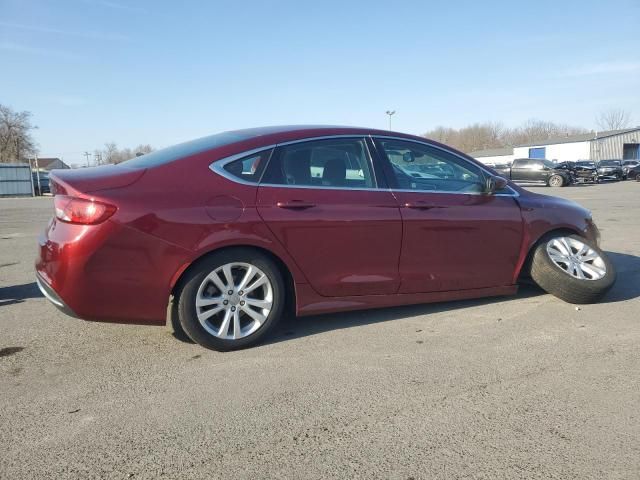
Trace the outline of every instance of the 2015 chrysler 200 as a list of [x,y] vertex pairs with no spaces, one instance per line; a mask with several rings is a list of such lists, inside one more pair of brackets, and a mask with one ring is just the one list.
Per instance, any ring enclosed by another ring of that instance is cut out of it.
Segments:
[[36,267],[38,284],[47,298],[69,314],[88,320],[164,324],[171,297],[182,329],[195,341],[208,348],[227,350],[249,346],[264,337],[290,305],[297,315],[512,294],[522,276],[531,276],[542,288],[568,302],[583,303],[597,301],[615,281],[614,267],[599,247],[599,233],[587,210],[567,200],[531,193],[505,180],[464,154],[424,138],[398,133],[358,128],[308,126],[261,128],[226,132],[161,150],[117,165],[53,172],[50,177],[54,193],[55,214],[42,237]]

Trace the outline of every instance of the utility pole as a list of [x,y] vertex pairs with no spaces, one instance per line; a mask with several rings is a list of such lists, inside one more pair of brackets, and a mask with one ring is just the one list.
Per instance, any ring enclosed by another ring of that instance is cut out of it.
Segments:
[[36,169],[36,173],[38,189],[38,194],[41,195],[42,195],[40,178],[39,167],[38,163],[38,159],[37,155],[34,155],[35,165]]
[[84,155],[86,158],[87,167],[89,167],[89,156],[91,155],[90,152],[86,151],[85,150]]
[[394,110],[387,110],[385,113],[388,115],[389,119],[389,130],[391,130],[391,117],[397,112]]
[[[34,166],[33,167],[30,157],[29,159],[30,175],[32,191],[32,197],[35,197],[35,189],[33,176]],[[35,162],[35,157],[34,159],[34,164]]]

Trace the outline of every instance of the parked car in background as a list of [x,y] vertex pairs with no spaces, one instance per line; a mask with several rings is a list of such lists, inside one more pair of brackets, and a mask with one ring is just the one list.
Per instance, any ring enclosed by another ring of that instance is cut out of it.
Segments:
[[621,160],[602,160],[597,163],[597,170],[599,179],[603,179],[619,181],[625,178],[623,171],[622,164]]
[[572,183],[573,179],[571,172],[566,169],[560,169],[551,161],[544,159],[536,159],[522,158],[513,160],[512,165],[501,166],[494,169],[500,174],[516,183],[523,184],[540,184],[555,187],[563,187]]
[[636,176],[632,177],[629,176],[629,172],[636,167],[640,166],[640,161],[638,160],[624,160],[622,163],[623,174],[625,179],[635,179],[635,177]]
[[627,174],[627,178],[631,180],[635,180],[640,181],[640,164],[630,169]]
[[46,193],[51,193],[50,188],[50,183],[49,172],[39,171],[32,171],[32,177],[35,195],[40,196]]
[[568,164],[567,168],[571,168],[571,172],[576,183],[598,183],[599,181],[596,164],[591,161],[580,160],[575,162],[564,162],[557,165],[557,168],[564,168],[563,165]]
[[[425,138],[388,131],[343,127],[260,127],[222,133],[167,148],[115,165],[52,172],[55,214],[40,238],[35,279],[49,301],[71,315],[92,320],[165,325],[168,309],[189,338],[210,349],[228,350],[251,346],[263,338],[286,312],[302,315],[513,294],[521,278],[530,278],[547,291],[570,303],[595,303],[613,285],[616,275],[613,264],[599,247],[599,232],[588,210],[565,199],[537,194],[518,187],[467,155]],[[449,172],[424,178],[406,174],[408,165],[423,165],[423,171]]]

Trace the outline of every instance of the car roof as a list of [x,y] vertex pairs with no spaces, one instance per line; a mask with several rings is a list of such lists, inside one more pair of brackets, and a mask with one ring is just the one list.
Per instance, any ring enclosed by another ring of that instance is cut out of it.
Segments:
[[189,141],[159,150],[122,162],[121,166],[127,168],[149,168],[217,149],[226,155],[234,154],[293,141],[343,135],[370,135],[389,136],[419,141],[447,148],[447,147],[435,141],[420,137],[403,133],[367,128],[324,125],[287,125],[283,126],[271,126],[227,131]]
[[265,137],[272,139],[285,137],[288,139],[292,139],[322,136],[345,135],[382,135],[418,139],[422,141],[427,141],[426,138],[403,133],[385,130],[363,127],[344,126],[334,125],[281,125],[279,126],[267,126],[244,129],[232,130],[225,133],[233,134],[246,139],[250,138]]

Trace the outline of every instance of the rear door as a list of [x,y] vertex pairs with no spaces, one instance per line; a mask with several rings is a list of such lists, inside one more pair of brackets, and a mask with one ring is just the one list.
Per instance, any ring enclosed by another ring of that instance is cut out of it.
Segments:
[[271,159],[258,189],[257,206],[259,214],[305,274],[312,287],[321,295],[330,297],[396,293],[400,283],[398,269],[402,235],[402,223],[398,205],[388,189],[378,189],[379,183],[375,176],[367,143],[363,137],[336,137],[327,139],[297,142],[277,147]]
[[[404,228],[400,261],[401,293],[412,293],[471,289],[511,285],[519,255],[523,231],[521,213],[511,188],[493,195],[482,194],[486,173],[476,165],[443,148],[403,139],[379,138],[375,140],[378,157],[383,164],[390,186],[400,205]],[[407,173],[414,171],[428,172],[429,177],[418,178]]]

